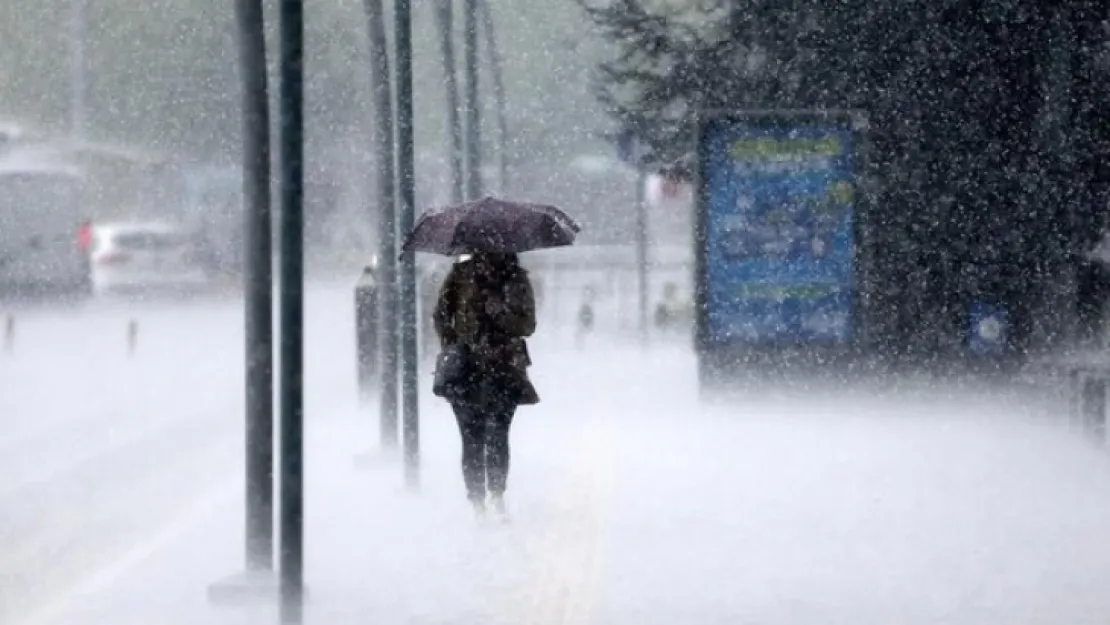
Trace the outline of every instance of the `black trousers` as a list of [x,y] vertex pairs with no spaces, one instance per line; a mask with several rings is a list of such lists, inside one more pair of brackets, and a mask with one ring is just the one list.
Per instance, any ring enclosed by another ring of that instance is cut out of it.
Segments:
[[452,405],[460,431],[462,446],[462,470],[468,498],[473,501],[484,501],[487,493],[497,496],[502,495],[506,489],[510,460],[509,432],[516,409],[515,404],[503,402],[457,402]]

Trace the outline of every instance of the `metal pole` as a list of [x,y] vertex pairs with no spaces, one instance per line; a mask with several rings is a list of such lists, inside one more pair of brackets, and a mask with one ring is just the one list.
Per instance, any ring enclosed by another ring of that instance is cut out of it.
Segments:
[[281,554],[280,565],[281,620],[284,625],[299,625],[303,619],[303,329],[304,301],[303,232],[304,228],[303,202],[304,190],[303,137],[303,0],[282,0],[280,7],[280,109],[281,164],[280,355],[281,460],[280,527]]
[[246,207],[244,291],[245,295],[246,465],[246,557],[248,570],[273,570],[273,536],[273,305],[270,124],[263,9],[262,0],[237,0],[236,13],[240,31],[240,68],[243,105],[243,194]]
[[636,254],[638,293],[639,332],[641,344],[646,345],[648,341],[648,293],[649,289],[648,280],[648,229],[646,193],[647,169],[641,164],[638,168],[636,196]]
[[463,37],[465,88],[464,101],[465,122],[466,184],[466,199],[473,200],[479,198],[482,192],[480,111],[479,104],[479,84],[477,36],[478,30],[477,0],[463,0],[464,10],[464,28]]
[[87,0],[71,0],[70,31],[71,54],[70,65],[71,76],[70,129],[73,138],[80,139],[84,137],[86,131],[87,115],[86,104],[87,82],[86,64],[87,22]]
[[[414,210],[415,196],[411,4],[410,0],[395,0],[395,41],[397,105],[397,153],[399,193],[399,230],[403,233],[411,232],[415,219]],[[404,254],[400,275],[401,314],[402,408],[405,485],[414,489],[419,486],[419,420],[417,382],[416,290],[415,258],[413,253]]]
[[495,25],[489,5],[489,0],[479,0],[478,4],[482,14],[481,16],[486,35],[496,105],[499,141],[498,153],[499,157],[499,192],[505,194],[508,183],[508,156],[507,152],[508,134],[506,106],[506,95],[503,77],[503,63],[495,33]]
[[451,202],[457,204],[463,201],[463,138],[459,107],[459,99],[457,73],[457,62],[455,57],[454,34],[453,0],[436,0],[435,13],[440,34],[445,83],[446,110],[449,140],[449,160],[451,171]]
[[378,315],[380,358],[380,441],[383,448],[396,449],[398,442],[398,379],[396,215],[395,163],[393,109],[390,63],[383,0],[365,0],[369,31],[371,70],[374,103],[377,176],[379,199],[378,243],[379,248]]

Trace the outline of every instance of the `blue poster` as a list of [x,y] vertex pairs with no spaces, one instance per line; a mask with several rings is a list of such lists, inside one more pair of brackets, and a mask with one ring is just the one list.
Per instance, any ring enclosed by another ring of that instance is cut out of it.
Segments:
[[851,339],[852,326],[854,174],[853,167],[854,136],[849,122],[829,121],[768,124],[725,119],[712,122],[704,129],[701,158],[704,189],[705,319],[708,340],[713,343],[841,343]]

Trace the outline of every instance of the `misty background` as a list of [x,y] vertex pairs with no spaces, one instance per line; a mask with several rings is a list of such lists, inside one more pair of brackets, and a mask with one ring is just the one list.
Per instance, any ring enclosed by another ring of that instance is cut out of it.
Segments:
[[[86,139],[122,146],[160,162],[180,180],[184,173],[220,172],[226,189],[237,190],[241,126],[235,13],[221,3],[158,0],[139,5],[122,0],[87,2],[84,33],[87,86]],[[487,190],[574,206],[594,242],[629,242],[635,174],[616,162],[607,135],[613,127],[591,90],[592,73],[605,48],[580,8],[569,2],[494,3],[490,3],[504,73],[508,135],[504,142],[510,175],[505,189],[498,189],[499,139],[487,40],[480,37],[484,163]],[[317,0],[306,3],[306,145],[308,229],[311,244],[369,255],[374,225],[373,133],[366,17],[361,1]],[[69,0],[47,0],[35,3],[8,3],[0,8],[0,116],[62,134],[68,127],[75,33]],[[444,78],[431,6],[420,5],[414,13],[414,64],[418,206],[449,201]],[[143,200],[137,210],[165,212],[169,185],[163,176],[158,200]],[[276,46],[276,2],[268,5],[269,46]],[[276,54],[271,54],[271,96],[276,99]]]
[[[513,429],[512,524],[475,524],[459,476],[459,430],[448,405],[430,392],[437,338],[425,322],[419,333],[420,493],[403,489],[401,457],[382,437],[382,392],[360,383],[354,277],[376,251],[375,146],[365,8],[361,0],[307,1],[307,256],[315,271],[305,289],[304,423],[308,623],[661,623],[1024,623],[1104,625],[1110,612],[1110,465],[1106,456],[1108,379],[1103,331],[1110,273],[1083,254],[1104,232],[1110,185],[1110,8],[1096,2],[900,0],[488,0],[505,73],[508,181],[499,181],[497,111],[485,32],[480,35],[485,190],[559,205],[583,223],[580,245],[526,254],[536,290],[538,330],[528,343],[541,404],[521,410]],[[190,298],[79,296],[75,304],[5,301],[0,313],[0,622],[27,625],[127,623],[261,625],[277,622],[273,597],[230,607],[210,600],[210,588],[244,571],[246,367],[259,361],[246,332],[242,294],[222,286]],[[868,117],[866,165],[858,172],[861,253],[871,263],[854,284],[873,307],[874,352],[892,360],[967,355],[970,301],[998,301],[1014,316],[1014,338],[984,372],[893,368],[860,384],[853,363],[823,363],[823,374],[780,385],[738,374],[708,389],[695,341],[694,256],[687,161],[697,109],[853,109]],[[70,252],[82,218],[107,222],[166,215],[200,227],[225,261],[242,253],[241,107],[234,7],[219,0],[88,0],[82,27],[70,20],[75,0],[0,2],[0,162],[77,162],[87,176],[81,214],[58,210],[60,248]],[[431,1],[414,3],[417,211],[450,198],[443,66]],[[683,194],[648,206],[648,289],[640,292],[633,253],[637,171],[617,159],[614,136],[625,129],[640,137]],[[87,117],[79,137],[70,132],[73,50],[84,41]],[[269,1],[271,96],[276,100],[276,0]],[[439,277],[421,272],[421,306],[434,299]],[[1011,371],[1041,348],[1063,358]],[[50,282],[37,256],[26,253],[28,273]],[[13,250],[24,232],[0,222]],[[1076,338],[1086,309],[1089,351]]]

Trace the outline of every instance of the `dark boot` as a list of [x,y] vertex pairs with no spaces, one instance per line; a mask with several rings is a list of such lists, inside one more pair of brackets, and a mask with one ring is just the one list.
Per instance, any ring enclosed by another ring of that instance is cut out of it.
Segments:
[[480,506],[484,508],[487,492],[487,486],[485,424],[481,416],[476,414],[466,406],[454,406],[461,437],[461,467],[468,499],[476,509]]
[[504,501],[504,494],[507,487],[507,480],[510,464],[510,448],[509,435],[515,407],[509,407],[490,415],[487,424],[486,441],[488,488],[494,510],[501,518],[508,519]]

